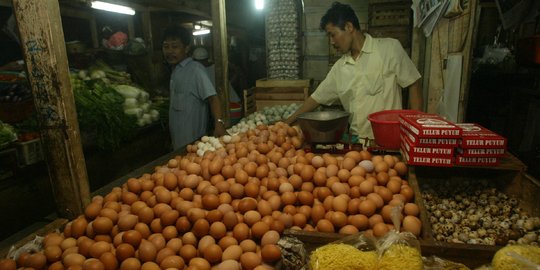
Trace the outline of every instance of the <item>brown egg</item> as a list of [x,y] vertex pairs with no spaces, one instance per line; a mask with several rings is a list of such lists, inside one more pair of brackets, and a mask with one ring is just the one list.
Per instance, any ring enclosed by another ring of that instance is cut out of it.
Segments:
[[317,222],[317,226],[316,227],[318,232],[328,232],[332,233],[335,232],[333,224],[328,220],[326,219],[322,219]]
[[140,245],[138,251],[138,257],[141,262],[145,262],[152,261],[156,258],[157,253],[157,249],[156,248],[152,242],[145,240],[143,240]]
[[31,268],[38,269],[38,270],[43,268],[46,265],[47,261],[47,257],[42,253],[33,253],[26,259],[25,266]]
[[348,219],[348,223],[351,225],[355,226],[357,229],[361,231],[365,230],[369,228],[369,224],[368,217],[367,217],[364,215],[359,214],[357,215],[349,216]]
[[360,202],[359,207],[359,213],[364,215],[368,217],[372,216],[375,212],[377,208],[377,207],[376,203],[369,199],[367,199],[365,200]]
[[404,196],[406,200],[406,202],[410,202],[412,201],[414,197],[414,193],[413,189],[407,186],[403,186],[401,189],[400,194]]
[[238,242],[234,237],[230,236],[225,236],[219,240],[218,244],[221,248],[223,251],[230,246],[237,245],[238,245]]
[[[332,209],[336,211],[346,212],[348,207],[348,201],[344,198],[340,196],[333,198],[332,203]],[[330,198],[332,197],[327,197]]]
[[85,260],[85,257],[81,255],[76,253],[71,253],[73,254],[69,254],[62,260],[64,267],[68,268],[71,266],[82,266]]
[[236,240],[240,242],[250,237],[250,228],[244,223],[239,223],[233,227],[233,236]]
[[233,229],[236,224],[238,224],[238,220],[236,215],[235,213],[231,211],[224,214],[223,218],[223,222],[227,229],[229,230]]
[[11,270],[15,270],[17,269],[17,265],[15,261],[16,260],[10,259],[1,259],[0,262],[0,269]]
[[228,247],[223,251],[222,255],[222,259],[223,261],[228,260],[239,260],[243,252],[242,248],[238,245],[233,245]]
[[188,244],[184,244],[181,248],[179,252],[179,254],[183,259],[183,261],[188,262],[193,258],[197,256],[197,249],[192,245]]
[[96,242],[90,246],[89,251],[89,255],[94,258],[99,258],[103,253],[108,252],[111,250],[111,244],[103,241],[98,241]]
[[398,175],[402,176],[406,175],[408,169],[406,164],[403,162],[398,162],[396,163],[395,163],[394,167],[393,167],[396,171]]
[[138,216],[130,214],[128,214],[120,217],[119,216],[118,225],[118,229],[121,231],[125,231],[130,230],[137,224],[138,220]]
[[[48,262],[51,263],[58,261],[62,258],[62,249],[58,246],[46,246],[44,250],[44,254],[46,257]],[[0,269],[2,269],[1,266]]]
[[117,269],[118,265],[118,263],[117,259],[113,253],[109,252],[106,252],[102,254],[99,259],[103,264],[105,268],[105,270],[113,270]]
[[390,202],[388,201],[392,200],[392,193],[388,188],[384,187],[379,187],[378,191],[377,189],[377,194],[379,194],[381,198],[382,198],[385,203]]
[[142,264],[141,269],[142,270],[161,270],[160,266],[156,263],[154,262],[146,262]]
[[261,239],[265,233],[269,231],[270,229],[269,225],[261,221],[254,223],[253,226],[251,228],[251,236],[256,239]]
[[419,208],[416,204],[412,203],[406,203],[404,206],[404,212],[406,215],[417,216],[418,216],[419,212]]
[[419,236],[421,231],[422,225],[421,221],[417,217],[408,215],[410,216],[406,216],[403,220],[403,230],[409,232],[413,233],[415,236]]
[[99,260],[94,258],[89,258],[91,259],[87,259],[83,264],[83,270],[105,270],[105,267],[103,263]]
[[388,226],[384,223],[378,223],[373,226],[373,234],[375,237],[379,237],[383,236],[389,231]]
[[164,258],[161,262],[160,265],[161,269],[166,269],[170,268],[177,269],[183,269],[185,265],[185,261],[182,257],[174,255],[173,256],[169,256]]
[[269,244],[264,246],[263,246],[261,250],[261,256],[263,261],[265,262],[272,263],[276,261],[281,259],[281,253],[280,249],[277,245],[273,244]]
[[221,239],[222,238],[226,235],[227,229],[224,223],[218,221],[211,224],[210,229],[210,235],[216,239],[217,240]]
[[214,264],[220,262],[222,259],[222,250],[220,246],[215,244],[211,244],[202,251],[202,254],[207,261],[211,264]]
[[262,260],[260,256],[253,252],[247,252],[243,254],[242,254],[240,258],[240,261],[243,269],[249,270],[253,270],[253,269],[261,264]]
[[194,258],[189,262],[189,266],[193,269],[210,270],[211,266],[209,262],[203,258],[197,257],[195,258]]
[[130,257],[133,257],[135,253],[135,249],[131,245],[126,243],[123,243],[116,247],[116,257],[119,262],[121,262]]
[[364,181],[360,183],[359,187],[361,195],[365,195],[364,196],[368,195],[368,194],[373,192],[374,188],[374,184],[369,181]]
[[392,179],[387,183],[386,187],[394,194],[396,194],[400,192],[401,188],[401,182],[400,180]]
[[198,219],[193,225],[193,231],[194,235],[198,237],[202,237],[208,234],[210,226],[207,220],[203,219]]
[[337,212],[333,212],[330,218],[330,220],[334,226],[336,228],[340,228],[346,225],[348,221],[347,218],[347,217],[343,212],[335,211]]
[[261,220],[261,214],[258,212],[254,210],[249,210],[251,211],[247,211],[244,215],[244,221],[248,226],[252,226],[257,222]]
[[51,246],[60,246],[60,245],[64,239],[64,237],[58,233],[49,233],[44,237],[43,242],[44,247]]
[[136,248],[138,247],[142,239],[142,235],[139,231],[135,230],[131,230],[124,232],[122,236],[122,241],[123,243],[127,243]]
[[359,231],[355,226],[351,225],[344,225],[339,231],[340,234],[349,234],[347,235],[358,233]]
[[[160,250],[165,247],[166,243],[166,241],[162,234],[160,233],[154,233],[148,237],[148,240],[153,243],[157,250]],[[186,235],[185,233],[184,236]]]

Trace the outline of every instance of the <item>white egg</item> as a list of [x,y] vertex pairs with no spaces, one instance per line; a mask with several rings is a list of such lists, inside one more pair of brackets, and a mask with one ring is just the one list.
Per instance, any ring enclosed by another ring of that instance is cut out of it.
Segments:
[[362,167],[367,171],[365,172],[372,172],[374,168],[373,162],[370,160],[365,160],[361,161],[358,165]]

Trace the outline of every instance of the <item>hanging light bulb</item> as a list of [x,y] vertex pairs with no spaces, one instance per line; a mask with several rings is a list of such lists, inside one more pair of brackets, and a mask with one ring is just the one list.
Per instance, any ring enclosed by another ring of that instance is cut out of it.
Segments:
[[97,9],[113,12],[118,13],[130,15],[134,15],[136,11],[129,7],[100,1],[92,1],[91,6],[92,8]]
[[261,10],[264,9],[264,0],[255,0],[255,7],[257,10]]

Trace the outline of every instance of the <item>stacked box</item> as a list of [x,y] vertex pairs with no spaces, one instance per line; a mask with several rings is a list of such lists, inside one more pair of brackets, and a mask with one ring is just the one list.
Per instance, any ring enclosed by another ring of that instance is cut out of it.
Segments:
[[433,114],[402,114],[399,120],[400,124],[401,146],[404,157],[408,164],[413,165],[434,166],[451,167],[454,163],[454,149],[458,145],[462,130],[459,127],[437,115]]
[[499,159],[506,153],[507,140],[506,138],[480,125],[473,123],[460,123],[456,125],[462,129],[462,138],[460,139],[456,153],[456,164],[461,165],[488,166],[495,166],[499,164]]

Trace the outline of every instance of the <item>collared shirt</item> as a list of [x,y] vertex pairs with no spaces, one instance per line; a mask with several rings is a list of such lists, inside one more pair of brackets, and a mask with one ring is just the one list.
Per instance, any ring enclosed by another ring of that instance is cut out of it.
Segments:
[[349,120],[351,133],[362,138],[374,138],[370,123],[367,118],[369,114],[379,111],[393,109],[402,109],[401,89],[412,84],[421,77],[414,64],[404,50],[398,40],[389,38],[372,38],[369,34],[365,34],[365,39],[360,56],[355,59],[349,53],[342,56],[333,66],[327,76],[320,84],[311,97],[320,104],[330,105],[339,100],[346,111],[351,114]]
[[209,108],[207,98],[211,96],[216,95],[216,91],[203,65],[195,61],[188,57],[175,66],[171,76],[170,90],[169,124],[173,146],[175,150],[179,149],[205,135],[208,129],[210,116]]

